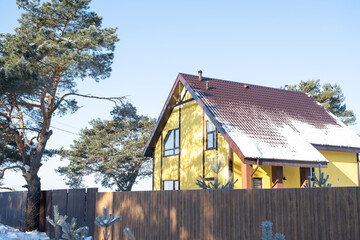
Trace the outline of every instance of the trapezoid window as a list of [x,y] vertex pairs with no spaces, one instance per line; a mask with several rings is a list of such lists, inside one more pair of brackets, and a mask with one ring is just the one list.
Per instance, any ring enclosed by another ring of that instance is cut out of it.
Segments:
[[212,149],[216,149],[217,141],[216,129],[210,121],[206,121],[206,149],[208,150]]
[[169,156],[179,154],[179,128],[168,131],[168,132],[165,138],[164,145],[164,156]]

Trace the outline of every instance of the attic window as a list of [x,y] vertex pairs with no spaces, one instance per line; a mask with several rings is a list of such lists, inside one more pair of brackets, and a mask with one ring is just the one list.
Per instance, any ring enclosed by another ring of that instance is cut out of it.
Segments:
[[216,149],[217,142],[216,135],[216,130],[212,123],[210,121],[206,121],[206,149],[208,150],[212,149]]
[[176,129],[170,130],[167,134],[165,138],[164,145],[164,156],[169,156],[179,154],[179,130],[178,128]]

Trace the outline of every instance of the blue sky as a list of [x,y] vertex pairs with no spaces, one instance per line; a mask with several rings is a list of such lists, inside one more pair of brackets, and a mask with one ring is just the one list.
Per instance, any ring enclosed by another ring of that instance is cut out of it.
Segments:
[[[117,44],[111,77],[97,84],[91,79],[78,83],[79,92],[85,94],[89,93],[100,96],[127,96],[138,109],[139,113],[157,118],[178,72],[194,74],[201,68],[204,76],[274,87],[278,87],[288,84],[296,84],[301,80],[320,79],[322,83],[336,83],[340,85],[346,97],[346,105],[360,118],[359,90],[360,86],[360,1],[313,1],[269,1],[265,0],[253,1],[217,1],[211,0],[155,1],[92,0],[91,9],[104,17],[103,25],[107,27],[117,27],[120,40]],[[53,125],[56,129],[48,144],[49,148],[68,147],[77,136],[78,131],[94,118],[110,118],[111,103],[85,99],[77,99],[83,107],[77,113],[54,119]],[[21,14],[14,1],[0,0],[0,33],[12,32]],[[59,160],[55,158],[45,163],[40,172],[42,179],[52,178],[54,181],[43,181],[43,188],[48,189],[65,187],[62,178],[54,173],[53,168],[58,165]],[[8,185],[18,188],[22,185],[17,175],[9,175]],[[148,189],[150,182],[141,182],[136,189]],[[360,134],[360,124],[356,124],[350,128]],[[94,186],[90,179],[86,185]]]

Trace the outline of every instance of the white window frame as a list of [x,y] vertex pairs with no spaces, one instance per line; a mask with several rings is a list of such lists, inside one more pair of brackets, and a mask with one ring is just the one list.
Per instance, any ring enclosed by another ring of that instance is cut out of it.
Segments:
[[163,183],[163,190],[179,190],[179,180],[164,180]]

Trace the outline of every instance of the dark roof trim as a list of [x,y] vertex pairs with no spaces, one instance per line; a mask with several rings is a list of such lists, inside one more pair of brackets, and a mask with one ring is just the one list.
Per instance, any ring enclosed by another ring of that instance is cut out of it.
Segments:
[[[327,168],[327,162],[321,162],[301,161],[288,160],[270,159],[259,159],[259,165],[279,166],[301,167],[311,168],[315,168],[319,166],[320,163],[322,167]],[[244,162],[247,164],[252,164],[256,165],[257,163],[257,159],[247,158],[245,158]]]
[[317,150],[334,151],[344,152],[355,153],[360,153],[360,148],[347,147],[335,146],[324,145],[312,144]]

